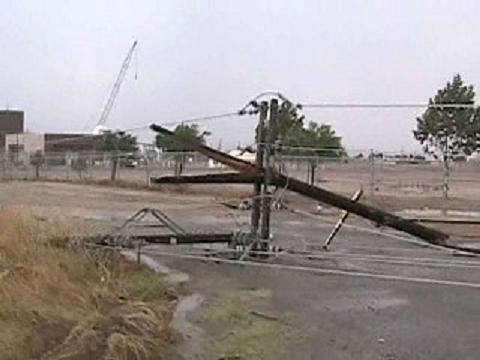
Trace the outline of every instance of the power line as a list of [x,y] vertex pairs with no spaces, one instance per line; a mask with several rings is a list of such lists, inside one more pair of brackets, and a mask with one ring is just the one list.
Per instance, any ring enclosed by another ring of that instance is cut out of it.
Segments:
[[190,118],[178,120],[173,121],[164,123],[160,123],[160,125],[164,126],[168,126],[175,125],[183,123],[190,123],[206,121],[225,118],[237,116],[241,116],[240,111],[235,111],[237,112],[230,112],[205,116]]
[[[270,263],[254,261],[244,261],[229,259],[218,257],[207,257],[199,255],[194,255],[182,253],[178,253],[163,251],[159,249],[147,248],[143,248],[140,253],[145,254],[169,257],[188,260],[228,264],[242,267],[261,268],[276,270],[307,272],[328,275],[336,275],[365,278],[406,282],[420,283],[432,285],[452,286],[472,288],[480,288],[480,283],[475,283],[463,281],[457,281],[418,277],[414,277],[373,273],[336,269],[323,268],[319,267],[296,265],[290,265],[275,263]],[[94,244],[86,244],[86,246],[96,248],[109,248],[113,250],[124,251],[130,253],[124,249],[118,246],[109,246]]]
[[[297,252],[293,250],[281,251],[263,251],[251,250],[249,253],[256,255],[265,255],[295,259],[308,260],[343,260],[363,262],[382,263],[401,265],[412,265],[430,267],[455,268],[471,268],[480,269],[480,262],[476,261],[459,261],[440,258],[437,259],[433,258],[403,257],[347,253],[306,252]],[[212,254],[240,254],[243,252],[235,249],[220,249],[217,251],[213,250]],[[200,252],[187,252],[191,255],[209,255],[209,252]]]
[[475,109],[477,106],[474,104],[436,104],[414,103],[346,103],[314,103],[310,104],[299,104],[299,108],[323,108],[342,109],[346,108],[351,109],[395,109],[422,108],[445,109]]
[[147,254],[184,259],[227,264],[240,266],[262,268],[277,270],[282,270],[308,272],[329,275],[340,275],[353,277],[368,278],[396,281],[407,282],[421,283],[433,285],[454,286],[473,288],[480,288],[480,283],[476,283],[460,281],[443,280],[437,279],[396,275],[380,274],[364,272],[357,272],[345,270],[324,268],[307,266],[292,265],[288,265],[273,263],[256,262],[250,261],[248,262],[217,257],[208,257],[178,253],[174,253],[153,249],[142,249],[142,252]]

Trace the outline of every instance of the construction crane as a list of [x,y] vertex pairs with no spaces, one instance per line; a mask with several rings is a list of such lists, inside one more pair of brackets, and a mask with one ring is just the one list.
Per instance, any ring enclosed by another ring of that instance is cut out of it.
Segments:
[[[116,99],[124,79],[129,67],[135,51],[138,42],[135,40],[130,48],[126,57],[123,62],[120,70],[105,106],[95,128],[93,132],[95,134],[99,134],[103,132],[107,129],[105,125]],[[135,79],[137,76],[135,74]]]

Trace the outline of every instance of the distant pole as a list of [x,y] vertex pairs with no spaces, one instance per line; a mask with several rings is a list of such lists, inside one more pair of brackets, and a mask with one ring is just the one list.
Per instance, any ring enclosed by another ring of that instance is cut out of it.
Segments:
[[[256,129],[256,160],[255,164],[258,170],[263,168],[264,152],[265,133],[264,129],[268,111],[268,103],[264,100],[260,105],[259,122]],[[261,200],[260,198],[262,185],[262,181],[260,180],[254,182],[254,188],[252,204],[251,223],[251,234],[257,234],[259,226],[260,218],[260,212]]]
[[375,154],[373,149],[370,149],[369,158],[369,166],[370,180],[369,184],[370,192],[370,196],[372,197],[374,196],[375,184]]
[[315,175],[316,163],[316,159],[312,160],[311,159],[310,166],[310,176],[309,183],[310,185],[314,185],[315,183]]
[[116,151],[111,155],[112,164],[111,175],[111,182],[115,182],[116,181],[116,177],[118,164],[118,155]]
[[268,242],[270,238],[270,224],[271,200],[271,194],[269,187],[271,183],[273,170],[272,167],[272,162],[274,147],[277,120],[279,107],[277,98],[270,101],[270,115],[267,127],[266,128],[266,143],[264,155],[265,157],[265,165],[264,184],[262,198],[262,212],[261,231],[260,236],[262,241],[261,250],[268,250]]
[[443,156],[443,184],[442,188],[443,192],[443,196],[444,200],[448,199],[449,182],[450,170],[449,162],[450,158],[449,154],[448,137],[445,137],[445,148]]
[[16,133],[16,166],[18,166],[19,156],[19,135],[20,134]]

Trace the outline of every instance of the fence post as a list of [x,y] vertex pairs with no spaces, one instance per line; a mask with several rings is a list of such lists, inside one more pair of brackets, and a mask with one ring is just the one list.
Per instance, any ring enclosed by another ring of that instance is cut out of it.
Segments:
[[68,182],[70,179],[70,167],[71,165],[69,159],[69,155],[67,154],[66,153],[64,157],[65,161],[65,165],[66,179]]
[[140,240],[137,244],[137,255],[136,259],[137,261],[137,265],[140,265],[141,263],[141,256],[142,244],[142,240]]
[[443,164],[443,185],[442,187],[444,201],[448,199],[449,182],[450,170],[448,155],[444,155]]
[[115,182],[117,174],[118,161],[118,157],[116,152],[112,154],[111,159],[112,163],[111,176],[110,178],[111,182]]
[[310,176],[309,183],[310,185],[314,185],[315,183],[315,177],[316,163],[316,159],[311,159],[310,162]]
[[375,185],[375,154],[373,149],[370,149],[369,158],[369,169],[370,177],[369,184],[370,192],[370,196],[374,197]]
[[146,174],[146,181],[147,187],[150,187],[151,183],[150,182],[151,170],[149,166],[150,161],[149,160],[148,158],[145,158]]

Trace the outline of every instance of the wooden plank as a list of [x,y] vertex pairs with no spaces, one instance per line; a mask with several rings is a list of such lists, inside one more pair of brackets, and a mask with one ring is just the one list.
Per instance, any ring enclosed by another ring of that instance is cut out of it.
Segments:
[[200,183],[207,184],[230,183],[232,184],[253,183],[261,178],[254,174],[247,174],[232,172],[227,173],[209,174],[196,175],[178,176],[173,176],[151,177],[151,184],[183,184],[187,183],[192,184]]
[[[350,212],[346,210],[343,210],[340,218],[337,222],[329,235],[324,243],[323,248],[325,250],[327,250],[329,245],[333,240],[336,235],[341,228],[343,224],[349,216]],[[355,202],[359,200],[363,193],[363,192],[362,188],[354,194],[351,200]]]

